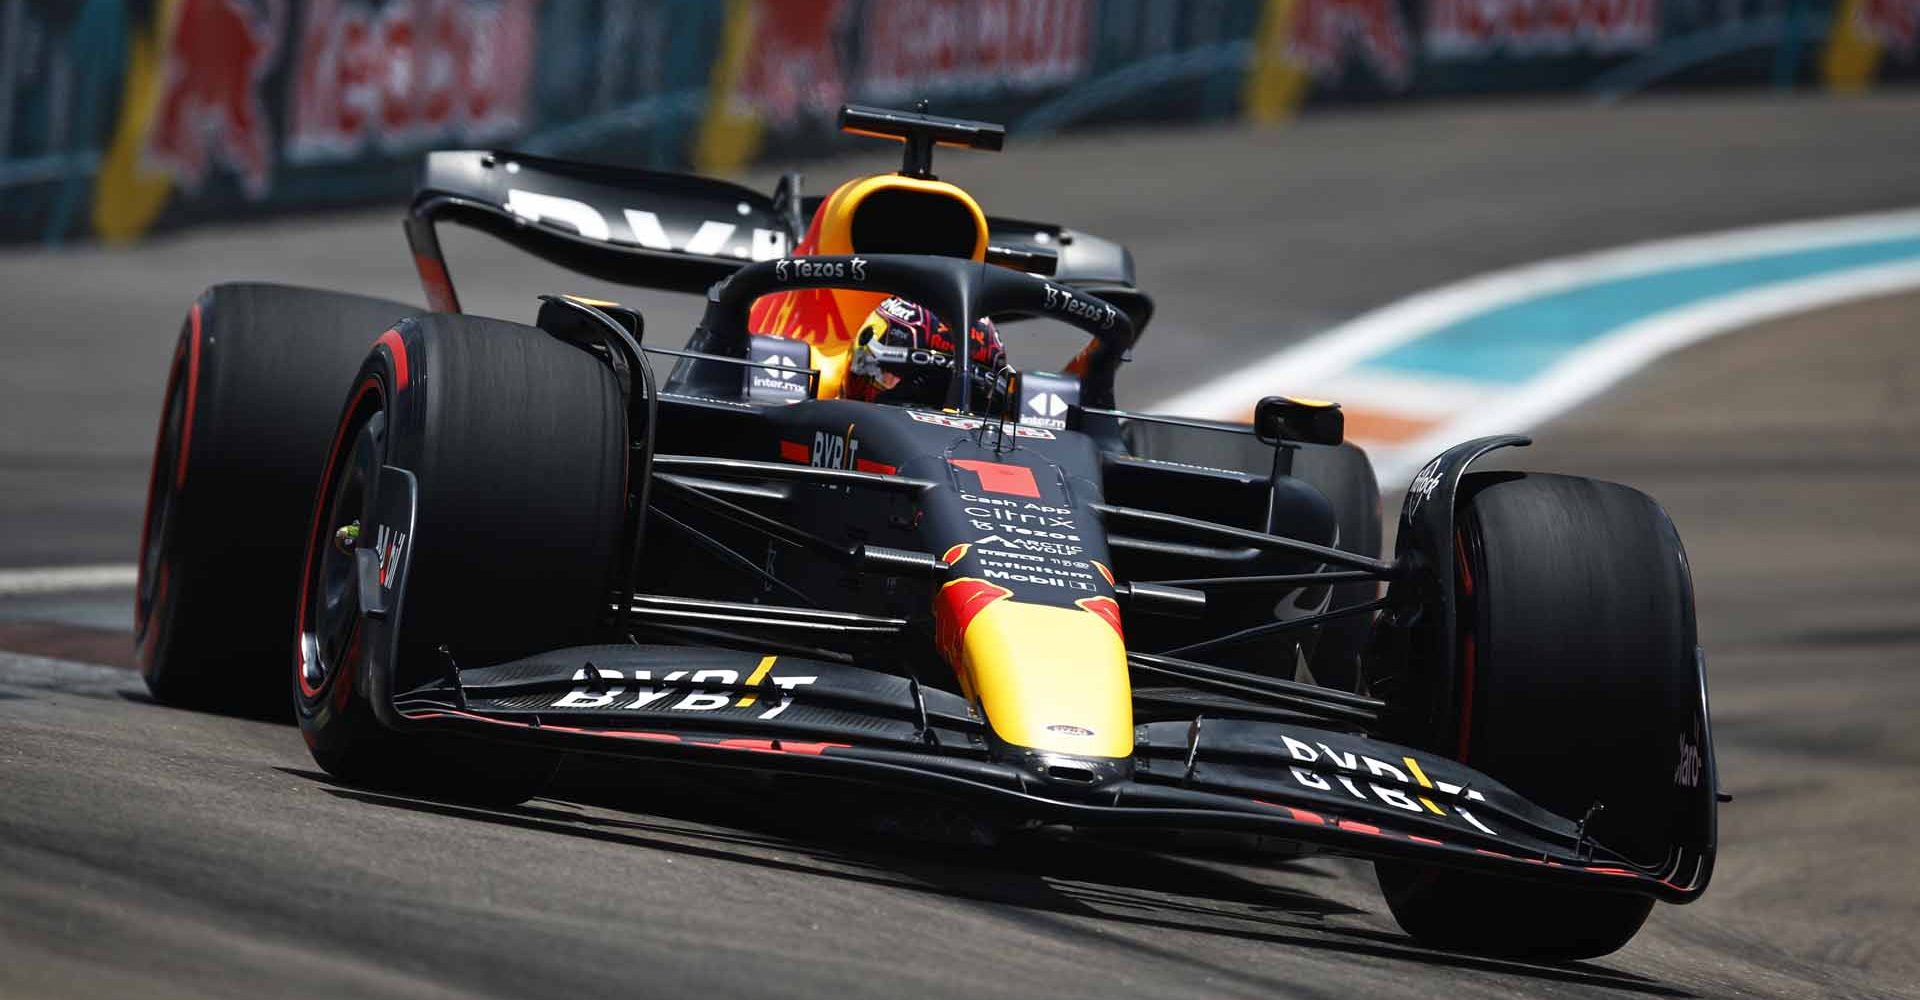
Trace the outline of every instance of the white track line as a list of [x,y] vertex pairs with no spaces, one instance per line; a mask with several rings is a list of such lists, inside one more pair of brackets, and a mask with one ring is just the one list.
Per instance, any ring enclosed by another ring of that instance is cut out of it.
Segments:
[[[1640,244],[1504,269],[1424,292],[1371,312],[1222,377],[1161,401],[1153,410],[1225,419],[1243,419],[1253,400],[1279,391],[1321,396],[1354,382],[1357,388],[1391,390],[1391,380],[1355,368],[1365,360],[1467,318],[1578,287],[1677,268],[1920,235],[1920,210],[1905,210],[1751,228]],[[1905,261],[1767,285],[1679,307],[1627,324],[1573,351],[1536,378],[1507,390],[1496,386],[1483,404],[1463,406],[1455,416],[1413,441],[1372,450],[1382,486],[1402,485],[1426,460],[1450,444],[1481,434],[1526,430],[1572,408],[1664,354],[1715,335],[1785,315],[1920,287],[1920,263]],[[1451,392],[1412,393],[1402,406],[1362,390],[1352,402],[1428,416]]]
[[29,687],[73,691],[77,685],[99,685],[115,689],[138,683],[137,675],[123,667],[116,667],[16,653],[0,650],[0,683]]
[[1279,392],[1313,396],[1316,384],[1372,356],[1473,315],[1584,285],[1670,269],[1920,234],[1920,210],[1904,210],[1742,229],[1676,239],[1641,243],[1593,253],[1554,259],[1493,272],[1420,293],[1368,313],[1222,377],[1160,401],[1152,410],[1223,419],[1242,419],[1256,399]]
[[0,596],[16,596],[75,591],[109,589],[135,585],[137,581],[137,566],[129,565],[102,565],[0,570]]
[[1470,410],[1425,435],[1376,456],[1376,471],[1383,484],[1407,483],[1424,462],[1451,444],[1477,436],[1533,428],[1591,398],[1661,356],[1712,337],[1777,318],[1858,300],[1920,288],[1920,263],[1911,261],[1863,268],[1825,276],[1772,284],[1659,313],[1621,328],[1574,351],[1543,374],[1487,406]]

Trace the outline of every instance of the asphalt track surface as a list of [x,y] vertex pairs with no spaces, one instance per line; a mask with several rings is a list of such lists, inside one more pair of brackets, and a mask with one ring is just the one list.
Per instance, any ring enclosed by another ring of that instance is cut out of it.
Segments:
[[[1920,536],[1911,519],[1920,473],[1920,297],[1904,295],[1777,322],[1689,349],[1542,431],[1524,465],[1610,477],[1650,491],[1674,514],[1694,564],[1725,785],[1721,867],[1705,901],[1661,909],[1629,948],[1603,961],[1547,968],[1428,951],[1396,932],[1362,863],[1225,855],[1189,861],[1138,847],[1033,840],[984,849],[949,846],[802,809],[780,788],[574,766],[549,798],[514,811],[474,810],[341,788],[319,776],[290,727],[158,708],[126,671],[0,653],[0,996],[462,995],[819,996],[1920,996],[1920,870],[1910,851],[1920,807]],[[1079,138],[949,171],[998,212],[1059,218],[1134,241],[1164,313],[1127,386],[1144,397],[1396,296],[1484,269],[1662,235],[1920,203],[1920,100],[1851,102],[1719,100],[1597,111],[1552,107],[1446,110],[1309,122],[1282,132]],[[301,280],[410,297],[391,212],[183,237],[132,253],[84,251],[0,258],[8,314],[0,473],[0,567],[128,560],[164,361],[182,308],[200,284],[230,276]],[[0,645],[97,663],[125,661],[125,594],[64,595],[0,601]],[[473,273],[507,274],[507,260],[461,245]],[[530,308],[490,296],[473,307],[512,316]]]

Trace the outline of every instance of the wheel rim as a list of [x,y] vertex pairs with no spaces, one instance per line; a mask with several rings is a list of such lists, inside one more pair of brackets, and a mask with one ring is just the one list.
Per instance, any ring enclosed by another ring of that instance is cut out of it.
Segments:
[[358,653],[360,610],[358,587],[358,552],[373,548],[373,538],[360,528],[369,522],[378,471],[384,460],[386,415],[377,393],[367,384],[356,397],[342,430],[343,439],[357,423],[351,447],[343,457],[338,446],[324,481],[323,505],[318,512],[306,562],[306,574],[301,593],[298,675],[300,691],[308,700],[320,697]]

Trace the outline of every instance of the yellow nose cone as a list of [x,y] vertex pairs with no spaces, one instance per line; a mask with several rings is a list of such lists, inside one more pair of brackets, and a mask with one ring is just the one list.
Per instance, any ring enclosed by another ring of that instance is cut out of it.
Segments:
[[965,577],[945,584],[935,611],[943,645],[967,692],[980,706],[995,734],[1009,744],[1036,750],[1095,757],[1126,758],[1133,753],[1131,692],[1117,606],[1108,597],[1086,599],[1072,608],[1017,602],[1002,587]]

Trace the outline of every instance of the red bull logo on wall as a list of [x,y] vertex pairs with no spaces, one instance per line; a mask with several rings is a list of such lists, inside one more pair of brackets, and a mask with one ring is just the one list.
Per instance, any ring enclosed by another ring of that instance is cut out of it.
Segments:
[[1090,56],[1092,14],[1088,0],[892,0],[871,6],[861,40],[861,93],[868,100],[905,100],[929,90],[971,92],[1044,87],[1071,81],[1085,72]]
[[161,95],[145,149],[147,161],[166,170],[184,189],[198,190],[215,162],[233,171],[251,196],[260,197],[266,192],[271,176],[273,150],[272,131],[260,94],[262,79],[274,64],[286,15],[286,0],[257,4],[252,0],[184,0],[165,34],[165,57]]
[[[707,173],[844,149],[830,122],[842,101],[904,106],[926,97],[935,111],[1007,122],[1019,135],[1118,121],[1283,120],[1303,106],[1467,95],[1817,84],[1843,92],[1920,79],[1920,0],[1808,0],[1785,18],[1779,0],[1248,0],[728,0],[0,0],[10,19],[0,35],[0,76],[13,112],[0,115],[0,240],[135,239],[155,227],[404,197],[419,153],[432,148],[485,145]],[[797,321],[829,343],[842,343],[864,311],[842,318],[822,292]]]
[[845,100],[846,84],[836,39],[847,9],[846,0],[786,0],[760,4],[753,11],[752,40],[739,84],[738,99],[760,113],[778,120],[792,120],[803,114],[829,115]]
[[[384,5],[326,0],[305,3],[294,26],[287,0],[180,0],[165,28],[159,95],[143,148],[143,161],[189,192],[197,191],[217,168],[232,172],[249,198],[264,198],[271,189],[277,159],[299,164],[349,159],[370,151],[389,154],[444,144],[510,136],[528,124],[537,0],[392,0]],[[292,73],[280,107],[270,103],[265,93],[266,77],[283,67]]]
[[893,0],[856,7],[845,0],[763,0],[749,8],[751,31],[733,100],[773,123],[791,123],[808,116],[828,116],[847,100],[902,100],[934,93],[947,94],[1043,88],[1072,81],[1086,72],[1090,57],[1092,14],[1090,0]]
[[1865,0],[1858,7],[1858,27],[1866,35],[1874,39],[1886,49],[1909,58],[1920,52],[1920,0]]
[[1659,6],[1656,0],[1428,0],[1424,44],[1428,54],[1442,59],[1479,58],[1498,52],[1521,56],[1561,55],[1578,52],[1600,55],[1644,50],[1659,41]]
[[1318,79],[1338,79],[1346,70],[1351,52],[1391,88],[1404,88],[1411,80],[1414,61],[1407,27],[1394,0],[1297,0],[1288,53]]
[[470,142],[512,134],[525,124],[535,45],[535,0],[394,0],[376,10],[364,3],[311,0],[300,28],[298,65],[291,91],[287,156],[300,163],[354,157],[371,144],[384,148],[423,148],[448,139]]

